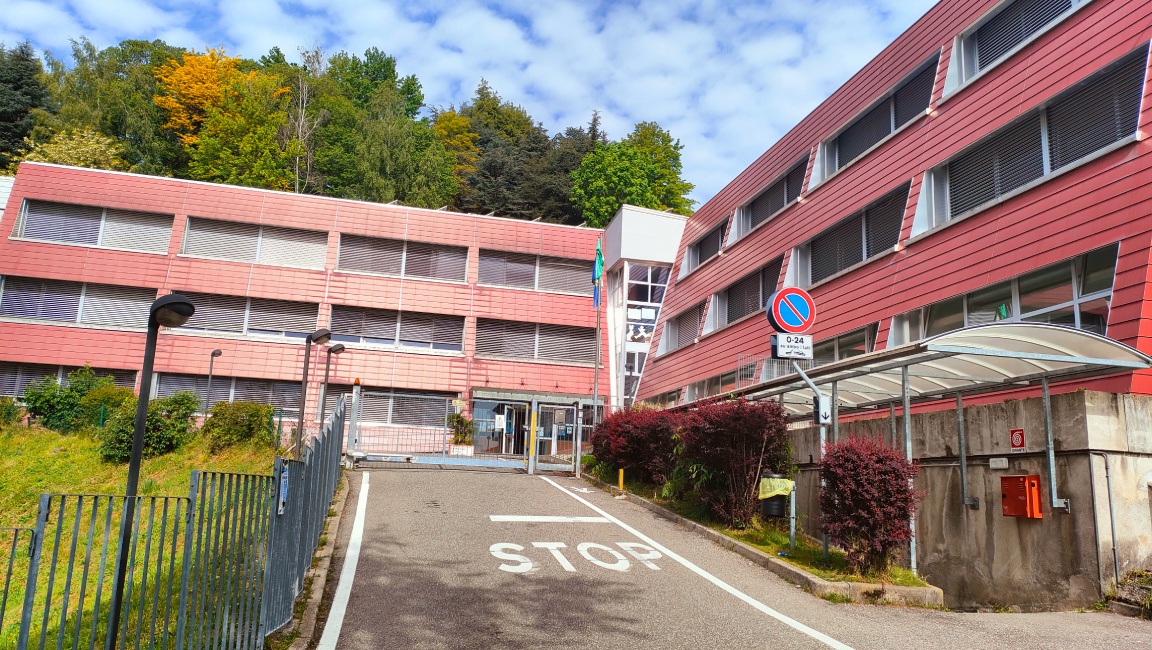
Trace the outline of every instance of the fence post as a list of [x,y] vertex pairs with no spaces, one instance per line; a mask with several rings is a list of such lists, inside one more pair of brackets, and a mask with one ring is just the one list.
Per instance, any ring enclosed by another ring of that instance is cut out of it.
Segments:
[[358,430],[360,405],[362,400],[361,387],[358,381],[353,386],[351,405],[351,413],[349,417],[347,440],[347,452],[359,451],[360,445]]
[[185,515],[185,539],[183,555],[181,561],[181,576],[180,589],[178,594],[176,648],[185,648],[184,642],[188,615],[189,584],[193,560],[192,553],[195,534],[196,512],[201,471],[193,470],[190,474],[189,501]]
[[37,575],[42,552],[44,531],[50,512],[51,498],[49,494],[41,494],[37,516],[32,538],[31,556],[26,584],[26,588],[17,643],[17,648],[27,648],[35,602]]

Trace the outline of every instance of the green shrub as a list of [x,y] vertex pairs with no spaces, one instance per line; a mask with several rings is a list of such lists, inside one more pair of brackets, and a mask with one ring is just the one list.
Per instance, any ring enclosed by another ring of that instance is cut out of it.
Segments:
[[273,406],[243,401],[239,402],[219,402],[214,405],[209,417],[202,428],[202,433],[208,437],[210,450],[214,453],[237,443],[254,439],[264,441],[271,445],[271,435],[269,429],[273,415]]
[[113,379],[109,376],[98,377],[90,367],[86,365],[69,373],[67,386],[62,385],[53,377],[47,377],[28,386],[24,394],[24,401],[30,414],[39,418],[44,426],[53,430],[66,433],[89,424],[82,416],[81,400],[91,391],[101,387],[113,385]]
[[81,425],[102,426],[108,422],[114,412],[124,403],[135,398],[135,392],[131,389],[110,384],[96,386],[80,399],[78,421],[73,424],[75,428]]
[[24,410],[12,397],[0,397],[0,425],[8,425],[17,423],[24,418]]
[[475,430],[474,422],[463,415],[454,413],[448,417],[448,423],[453,435],[453,439],[452,444],[459,445],[468,445],[472,444]]
[[[148,458],[166,454],[179,448],[193,433],[192,416],[200,406],[200,397],[185,390],[164,398],[154,399],[149,403],[145,429],[143,457]],[[99,454],[108,462],[126,462],[130,459],[137,399],[129,399],[121,404],[115,411],[100,434]]]

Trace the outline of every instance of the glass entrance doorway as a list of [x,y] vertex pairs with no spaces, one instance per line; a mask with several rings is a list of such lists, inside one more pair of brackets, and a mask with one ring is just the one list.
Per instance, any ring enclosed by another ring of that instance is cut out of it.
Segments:
[[573,453],[576,425],[575,419],[576,410],[574,405],[560,405],[540,404],[537,438],[537,455],[542,456],[569,456]]
[[478,400],[474,402],[473,412],[475,429],[474,445],[478,454],[494,454],[510,456],[526,456],[527,451],[529,403]]

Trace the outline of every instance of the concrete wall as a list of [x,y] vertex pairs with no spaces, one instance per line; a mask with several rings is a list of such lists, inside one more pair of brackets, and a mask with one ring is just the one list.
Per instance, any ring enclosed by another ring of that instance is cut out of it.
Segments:
[[[1099,600],[1113,581],[1112,538],[1103,458],[1089,454],[1090,450],[1108,454],[1115,507],[1120,573],[1152,565],[1152,506],[1150,500],[1152,473],[1152,398],[1081,391],[1052,397],[1052,414],[1058,497],[1071,500],[1069,512],[1051,509],[1044,444],[1043,409],[1041,399],[1013,400],[963,408],[967,442],[969,495],[979,499],[979,509],[966,508],[962,502],[956,413],[954,409],[912,415],[912,453],[922,467],[915,486],[923,495],[917,510],[917,556],[920,572],[930,583],[943,588],[948,606],[960,609],[998,605],[1017,606],[1023,609],[1065,609],[1084,606]],[[800,523],[810,534],[819,535],[818,477],[819,429],[810,428],[793,431],[794,459],[802,468],[797,490]],[[1015,474],[1040,474],[1043,519],[1026,519],[1002,516],[1000,477]],[[889,417],[840,424],[839,439],[855,434],[878,437],[898,448],[903,448],[903,420],[897,416],[894,443]],[[1027,445],[1024,453],[1010,453],[1009,430],[1024,427]],[[991,459],[1007,459],[1008,469],[990,469]]]

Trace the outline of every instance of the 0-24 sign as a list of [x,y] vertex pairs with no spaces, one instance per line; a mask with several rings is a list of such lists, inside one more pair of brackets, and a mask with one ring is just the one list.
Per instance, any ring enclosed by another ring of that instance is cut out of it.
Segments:
[[809,335],[793,334],[776,334],[771,336],[772,357],[778,359],[813,359],[813,337]]

